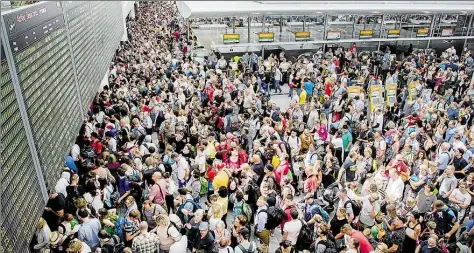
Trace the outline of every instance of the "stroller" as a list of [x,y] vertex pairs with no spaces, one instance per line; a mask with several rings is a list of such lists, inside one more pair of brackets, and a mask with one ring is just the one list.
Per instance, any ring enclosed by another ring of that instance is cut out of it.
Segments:
[[338,182],[334,182],[324,189],[321,186],[315,193],[315,198],[316,203],[322,207],[326,212],[330,213],[334,211],[335,210],[335,206],[339,200],[338,194],[339,192]]

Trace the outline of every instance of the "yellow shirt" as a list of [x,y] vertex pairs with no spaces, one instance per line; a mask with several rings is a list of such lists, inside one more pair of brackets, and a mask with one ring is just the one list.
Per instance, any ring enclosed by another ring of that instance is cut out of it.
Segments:
[[272,164],[275,169],[279,164],[280,162],[279,156],[278,155],[274,155],[272,158],[271,164]]
[[216,150],[215,146],[213,142],[209,142],[207,146],[207,148],[209,152],[208,157],[211,158],[215,158]]
[[228,210],[228,197],[223,198],[219,197],[218,198],[216,201],[216,203],[217,203],[221,206],[221,210],[220,214],[223,215],[227,214]]
[[299,103],[300,105],[304,105],[306,102],[307,93],[303,88],[302,90],[299,97]]
[[213,188],[217,190],[222,186],[225,186],[227,189],[229,182],[229,175],[224,171],[222,170],[218,172],[214,178],[213,183]]

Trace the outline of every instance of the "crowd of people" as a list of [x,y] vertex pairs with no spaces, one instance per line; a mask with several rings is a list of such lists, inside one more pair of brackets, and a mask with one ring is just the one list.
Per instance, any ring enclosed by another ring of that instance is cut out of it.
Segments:
[[[179,19],[175,2],[140,3],[135,18],[127,21],[128,40],[118,48],[108,83],[96,96],[59,180],[50,195],[44,214],[39,222],[32,247],[35,252],[97,252],[178,253],[187,252],[224,253],[275,252],[282,253],[305,252],[327,253],[336,252],[356,253],[421,252],[468,252],[472,250],[474,234],[473,204],[474,186],[474,113],[473,60],[471,51],[456,52],[453,46],[440,55],[411,50],[401,59],[394,57],[387,49],[380,59],[359,59],[356,43],[346,50],[339,48],[294,61],[286,58],[285,52],[262,59],[252,52],[227,60],[216,52],[197,62],[192,53],[197,39]],[[395,85],[397,93],[392,104],[373,104],[370,92],[374,86],[382,87],[383,97],[388,96],[388,85]],[[280,91],[289,85],[290,108],[281,108],[272,101],[271,91]]]

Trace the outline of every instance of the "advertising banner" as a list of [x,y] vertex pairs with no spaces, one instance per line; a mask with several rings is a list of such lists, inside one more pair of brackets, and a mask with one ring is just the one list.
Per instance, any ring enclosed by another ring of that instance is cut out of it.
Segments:
[[382,94],[382,86],[380,85],[372,85],[370,88],[370,108],[372,113],[376,108],[382,108],[383,106],[384,100]]
[[400,29],[388,29],[387,34],[387,38],[396,38],[400,37]]
[[442,30],[442,34],[440,34],[444,37],[448,37],[453,35],[453,29],[451,28],[446,28]]
[[419,28],[417,31],[417,35],[415,36],[420,37],[427,37],[429,34],[429,29],[427,28]]
[[361,39],[372,38],[373,36],[373,30],[362,30],[361,29],[359,38]]
[[386,87],[386,105],[389,107],[395,106],[394,105],[396,101],[397,95],[397,84],[387,84]]
[[258,34],[259,40],[259,42],[274,42],[274,33],[272,32],[263,32]]
[[327,36],[327,40],[339,40],[341,37],[341,32],[339,31],[328,31]]
[[310,38],[310,32],[296,32],[294,33],[295,37],[295,41],[302,41],[309,40]]
[[239,43],[240,41],[240,34],[223,34],[223,43]]

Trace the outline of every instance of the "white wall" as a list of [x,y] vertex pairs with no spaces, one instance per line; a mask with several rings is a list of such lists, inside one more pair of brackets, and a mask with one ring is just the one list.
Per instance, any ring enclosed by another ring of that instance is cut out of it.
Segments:
[[127,31],[125,19],[126,19],[129,14],[133,19],[135,15],[134,8],[134,1],[121,1],[122,5],[122,13],[123,21],[124,28],[123,26],[124,32],[122,36],[121,41],[127,41]]

